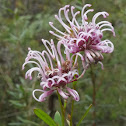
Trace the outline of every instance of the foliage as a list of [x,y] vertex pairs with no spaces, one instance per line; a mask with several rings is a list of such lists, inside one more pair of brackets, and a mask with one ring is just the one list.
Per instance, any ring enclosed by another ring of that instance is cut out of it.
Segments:
[[54,122],[54,121],[50,116],[40,109],[34,109],[34,113],[47,124],[50,126],[57,126],[56,122]]
[[[125,110],[126,102],[125,96],[126,88],[126,64],[125,60],[126,48],[126,1],[124,0],[99,0],[57,0],[52,1],[46,0],[16,0],[1,0],[0,3],[0,68],[0,89],[1,87],[0,96],[0,125],[3,126],[11,125],[12,126],[32,126],[45,125],[45,123],[43,122],[34,115],[33,111],[34,107],[41,108],[49,114],[52,113],[52,117],[54,116],[56,104],[53,102],[57,103],[57,98],[52,99],[52,105],[47,99],[46,103],[37,103],[32,97],[32,90],[36,88],[40,84],[35,82],[35,77],[32,81],[24,80],[24,74],[25,72],[20,69],[25,59],[27,52],[27,48],[31,47],[32,49],[43,50],[43,46],[41,42],[42,38],[50,40],[49,39],[53,37],[47,32],[50,30],[50,26],[48,24],[49,21],[55,21],[54,17],[53,15],[57,13],[58,9],[66,4],[75,5],[79,11],[85,3],[91,3],[96,12],[101,11],[107,11],[110,15],[108,19],[112,23],[115,28],[116,34],[116,38],[111,37],[110,33],[105,35],[113,42],[115,46],[115,50],[112,54],[105,56],[103,63],[104,63],[104,70],[101,70],[100,65],[94,66],[93,72],[95,77],[96,87],[96,106],[92,109],[84,120],[81,125],[92,125],[93,121],[96,121],[96,124],[101,126],[105,125],[110,126],[126,126],[126,108]],[[73,115],[74,124],[76,124],[83,114],[83,113],[92,102],[92,89],[91,71],[89,70],[81,80],[80,80],[76,86],[79,93],[81,97],[80,101],[75,103],[75,110]],[[96,119],[92,118],[92,113],[94,109],[96,112]],[[69,112],[70,106],[66,110],[69,116],[70,110]],[[52,107],[48,109],[47,105]]]

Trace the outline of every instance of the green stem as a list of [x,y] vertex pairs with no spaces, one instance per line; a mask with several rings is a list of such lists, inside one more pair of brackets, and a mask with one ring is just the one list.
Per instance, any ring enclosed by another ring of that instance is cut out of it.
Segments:
[[64,103],[64,109],[66,109],[67,104],[67,100],[65,98]]
[[81,118],[77,125],[78,126],[80,126],[81,123],[88,113],[92,106],[92,104],[91,104],[88,109],[87,109],[85,113]]
[[93,71],[93,67],[91,65],[91,76],[93,87],[93,100],[92,104],[94,108],[93,112],[92,115],[93,113],[93,118],[94,122],[92,126],[96,126],[95,119],[96,121],[96,110],[95,112],[96,104],[96,80],[94,79],[96,79],[95,75]]
[[65,98],[64,103],[64,115],[65,115],[67,103],[67,100]]
[[60,94],[58,92],[57,90],[58,98],[60,105],[62,118],[62,126],[65,126],[65,116],[64,109],[62,105]]
[[[72,100],[71,109],[71,113],[70,122],[70,126],[72,126],[72,121],[74,108],[74,100]],[[77,82],[73,82],[73,89],[75,89],[75,86]]]
[[74,104],[74,100],[72,100],[71,111],[70,124],[70,126],[72,126],[72,120],[73,116]]

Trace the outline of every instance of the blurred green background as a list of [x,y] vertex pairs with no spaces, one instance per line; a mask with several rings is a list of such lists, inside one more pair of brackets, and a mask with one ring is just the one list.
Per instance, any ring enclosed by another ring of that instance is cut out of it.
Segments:
[[[115,28],[116,38],[113,37],[111,33],[105,33],[105,38],[109,39],[115,44],[115,49],[113,53],[104,55],[104,61],[103,61],[105,69],[101,71],[100,65],[93,66],[93,72],[89,69],[81,80],[77,84],[77,90],[79,93],[81,98],[79,102],[75,102],[74,119],[74,126],[87,108],[92,102],[93,93],[92,76],[95,78],[96,104],[91,110],[88,115],[82,123],[81,126],[92,126],[95,122],[97,126],[126,126],[126,0],[0,0],[0,126],[44,126],[45,124],[39,119],[34,115],[33,110],[34,107],[40,108],[52,116],[55,111],[59,106],[55,94],[49,98],[46,102],[40,103],[36,102],[32,97],[32,93],[33,89],[39,87],[39,82],[36,78],[35,73],[32,81],[26,80],[24,78],[26,70],[22,72],[21,68],[27,54],[27,48],[30,47],[35,50],[42,51],[44,48],[41,41],[42,38],[50,40],[53,36],[48,32],[51,28],[48,23],[50,21],[56,21],[54,15],[58,13],[59,8],[67,4],[73,5],[78,9],[76,10],[81,10],[85,3],[90,3],[96,11],[92,14],[99,11],[106,11],[111,15],[106,19],[111,22]],[[70,103],[68,103],[67,112],[68,114],[70,111]],[[95,109],[95,116],[92,114]]]

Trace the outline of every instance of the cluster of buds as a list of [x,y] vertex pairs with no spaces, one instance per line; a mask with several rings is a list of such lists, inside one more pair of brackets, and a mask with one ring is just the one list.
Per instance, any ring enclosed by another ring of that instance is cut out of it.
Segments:
[[[80,14],[80,10],[74,13],[74,9],[75,9],[73,6],[69,7],[69,5],[67,5],[60,9],[58,15],[55,15],[55,17],[64,28],[66,30],[63,32],[56,28],[53,24],[53,22],[49,22],[50,26],[57,32],[52,31],[49,32],[54,35],[58,38],[58,40],[56,48],[52,39],[49,43],[49,41],[42,39],[42,41],[46,49],[41,52],[32,50],[29,47],[29,51],[24,63],[22,67],[23,70],[26,64],[34,64],[35,66],[27,71],[25,75],[25,79],[26,78],[32,79],[32,74],[35,70],[36,71],[38,72],[38,76],[41,80],[40,85],[42,89],[36,89],[33,91],[33,95],[34,99],[40,102],[44,101],[45,100],[47,96],[51,95],[54,91],[56,91],[65,99],[66,99],[71,96],[72,96],[74,100],[79,101],[79,96],[76,90],[72,89],[69,87],[69,83],[76,81],[83,76],[86,70],[90,64],[95,63],[99,63],[103,66],[102,62],[103,58],[102,52],[103,53],[109,53],[113,52],[114,48],[113,43],[109,40],[102,40],[104,31],[111,31],[115,37],[115,34],[114,29],[111,23],[107,21],[102,21],[98,23],[96,23],[96,21],[97,17],[101,15],[105,18],[109,15],[107,12],[99,12],[94,15],[91,22],[86,21],[88,20],[87,14],[93,11],[93,9],[90,9],[85,11],[86,8],[91,6],[90,4],[86,4],[82,9],[81,14],[81,20],[82,18],[81,24],[78,22],[76,16]],[[82,62],[83,70],[81,74],[79,74],[77,67],[78,61],[78,57],[80,57]],[[64,12],[64,16],[66,20],[67,21],[63,21],[63,20],[60,13]],[[37,98],[35,94],[35,92],[41,92],[41,95]],[[69,8],[71,11],[71,15],[72,19],[70,19],[68,15],[69,13]],[[64,46],[64,50],[62,54],[61,48],[62,44]],[[68,21],[68,25],[64,22]]]

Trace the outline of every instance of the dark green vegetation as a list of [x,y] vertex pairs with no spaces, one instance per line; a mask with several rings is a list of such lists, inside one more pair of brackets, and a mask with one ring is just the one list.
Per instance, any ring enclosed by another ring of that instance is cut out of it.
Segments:
[[[49,21],[55,21],[53,14],[57,14],[59,8],[66,4],[75,5],[79,11],[85,3],[91,3],[96,12],[101,11],[106,11],[111,15],[106,19],[111,22],[115,28],[116,38],[112,37],[112,33],[105,33],[105,37],[111,40],[115,44],[115,49],[113,53],[104,55],[104,61],[103,61],[105,69],[101,71],[100,65],[96,65],[87,71],[83,78],[79,81],[76,86],[81,98],[79,102],[75,102],[75,107],[73,119],[75,124],[80,118],[84,113],[86,109],[93,101],[92,97],[95,96],[95,107],[91,109],[84,121],[83,120],[82,126],[92,126],[96,121],[96,126],[126,126],[126,60],[126,1],[124,0],[73,0],[8,0],[0,0],[0,126],[37,126],[41,125],[44,126],[44,123],[34,115],[33,110],[35,107],[43,109],[44,111],[53,115],[56,108],[60,106],[57,105],[57,98],[55,95],[50,97],[47,101],[43,103],[39,103],[35,101],[32,97],[32,90],[39,86],[39,82],[36,78],[35,73],[32,81],[26,80],[24,78],[25,71],[22,71],[21,68],[27,54],[27,48],[30,47],[36,50],[43,50],[44,48],[41,42],[41,38],[49,40],[54,37],[47,32],[52,28],[48,24]],[[70,112],[70,107],[68,102],[67,112]],[[95,93],[93,93],[93,85],[95,88]],[[54,101],[54,105],[53,106],[52,101]],[[93,14],[89,14],[90,17]]]

